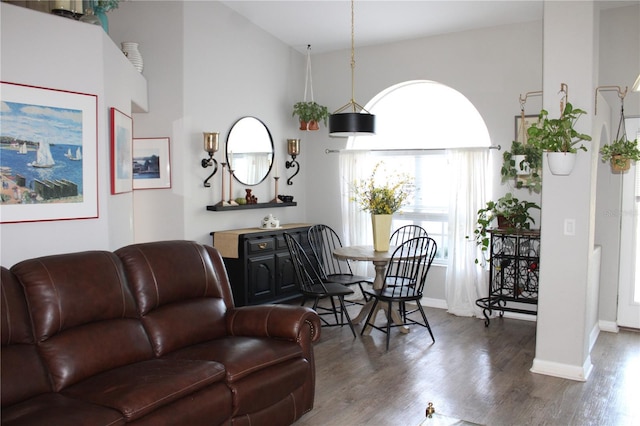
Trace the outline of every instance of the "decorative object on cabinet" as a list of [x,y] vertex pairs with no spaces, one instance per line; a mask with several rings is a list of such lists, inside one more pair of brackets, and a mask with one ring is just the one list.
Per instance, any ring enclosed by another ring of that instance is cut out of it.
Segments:
[[133,42],[121,42],[122,51],[138,72],[142,73],[144,66],[143,59],[139,51],[139,43]]
[[[354,0],[351,0],[351,84],[352,88],[350,101],[329,116],[329,135],[335,137],[342,137],[372,135],[375,134],[375,116],[355,101],[355,47]],[[343,112],[350,109],[350,112]]]
[[562,176],[570,174],[575,163],[575,157],[578,149],[588,151],[584,145],[576,146],[582,141],[590,141],[591,137],[575,130],[574,126],[581,115],[586,114],[586,111],[574,107],[568,101],[568,93],[567,84],[561,83],[561,90],[563,97],[560,104],[561,117],[554,119],[550,119],[546,110],[541,110],[538,121],[528,128],[528,142],[545,153],[548,160],[549,169],[552,174]]
[[0,125],[2,129],[4,142],[0,159],[0,175],[2,184],[0,195],[0,223],[10,223],[93,218],[98,218],[98,204],[97,175],[95,171],[97,160],[97,116],[98,100],[96,95],[6,82],[0,82],[4,110],[0,117]]
[[[203,132],[204,142],[204,150],[208,153],[209,157],[201,160],[201,167],[206,168],[212,166],[214,166],[212,173],[205,179],[204,184],[205,187],[211,187],[209,180],[214,176],[218,169],[218,165],[217,161],[213,158],[215,153],[219,148],[219,133],[215,132]],[[223,186],[223,194],[224,192],[224,184]]]
[[276,229],[280,228],[280,221],[271,214],[268,214],[270,215],[264,217],[261,222],[261,228],[266,229]]
[[268,175],[273,165],[274,157],[274,147],[272,137],[266,125],[256,117],[242,117],[234,123],[227,137],[226,150],[227,163],[230,169],[234,170],[235,179],[240,183],[247,186],[253,186],[262,182]]
[[132,172],[133,166],[132,143],[132,118],[123,113],[115,108],[111,108],[111,194],[118,194],[132,191]]
[[488,297],[476,300],[476,305],[482,308],[485,319],[485,326],[489,326],[491,316],[493,311],[499,311],[502,317],[505,311],[536,315],[537,311],[533,309],[527,309],[522,305],[536,305],[538,298],[540,235],[539,230],[520,230],[514,233],[507,230],[490,229],[491,237],[490,272]]
[[[498,228],[513,232],[517,232],[530,229],[531,224],[535,224],[535,220],[531,215],[530,209],[535,209],[540,210],[540,206],[532,202],[515,198],[512,193],[507,193],[496,201],[488,201],[484,208],[478,210],[477,215],[477,225],[473,237],[468,236],[469,239],[473,239],[481,251],[483,256],[482,261],[487,260],[483,257],[489,249],[489,239],[488,235],[495,218],[498,222]],[[476,258],[475,263],[480,263],[480,260]]]
[[133,138],[133,190],[146,189],[162,189],[171,188],[170,143],[169,137],[162,137],[158,138]]
[[223,258],[229,277],[236,306],[252,305],[282,302],[300,297],[296,283],[295,272],[283,235],[284,231],[290,234],[307,249],[311,250],[306,237],[310,224],[285,224],[279,229],[269,229],[251,228],[219,231],[211,232],[214,247],[219,250]]
[[292,179],[298,174],[300,170],[300,166],[296,159],[296,158],[300,153],[300,139],[287,139],[287,150],[292,159],[291,161],[285,161],[285,168],[287,169],[295,167],[296,169],[295,173],[287,179],[287,185],[293,185]]
[[[628,140],[625,123],[624,104],[624,99],[628,89],[626,86],[623,92],[620,86],[601,86],[596,89],[596,103],[598,91],[617,90],[621,102],[620,119],[615,138],[610,144],[606,144],[601,147],[600,152],[603,162],[610,161],[612,172],[617,173],[621,173],[629,170],[631,165],[631,161],[636,161],[640,160],[640,151],[638,148],[638,142],[637,138],[633,140]],[[597,113],[597,102],[596,104],[596,115]]]
[[[312,82],[311,59],[311,46],[307,44],[307,54],[306,71],[304,96],[303,100],[294,104],[292,116],[296,116],[297,114],[300,124],[300,130],[319,130],[319,122],[322,120],[325,126],[329,115],[328,108],[315,102]],[[310,96],[311,100],[307,102],[307,89],[310,88]]]

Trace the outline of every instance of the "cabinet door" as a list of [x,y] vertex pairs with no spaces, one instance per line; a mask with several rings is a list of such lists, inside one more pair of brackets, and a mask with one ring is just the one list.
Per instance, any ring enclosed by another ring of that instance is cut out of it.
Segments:
[[257,304],[265,302],[275,296],[275,259],[272,253],[271,255],[259,256],[251,257],[247,259],[249,304]]
[[276,294],[281,295],[292,294],[298,292],[298,288],[295,271],[291,258],[288,252],[276,253],[277,274],[276,287]]

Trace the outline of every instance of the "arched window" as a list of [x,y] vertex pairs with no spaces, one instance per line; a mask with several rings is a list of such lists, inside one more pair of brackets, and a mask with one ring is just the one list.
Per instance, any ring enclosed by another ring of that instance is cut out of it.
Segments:
[[[376,136],[351,137],[341,156],[341,170],[346,182],[353,182],[368,176],[375,165],[381,161],[389,174],[406,173],[415,178],[415,194],[410,204],[403,208],[401,214],[394,214],[393,229],[408,224],[416,224],[425,228],[438,245],[437,259],[444,261],[448,256],[451,242],[449,229],[451,221],[450,211],[468,202],[466,194],[461,194],[459,179],[471,172],[470,179],[484,187],[487,178],[482,169],[467,165],[468,158],[454,157],[456,153],[475,151],[485,152],[490,145],[489,133],[483,119],[470,101],[459,92],[447,86],[433,81],[420,80],[401,83],[384,90],[366,105],[366,109],[376,115]],[[366,214],[356,211],[358,207],[346,195],[343,199],[344,230],[352,244],[370,244],[368,218]],[[349,194],[348,185],[343,187],[343,194]],[[474,206],[469,212],[476,213],[478,208]]]

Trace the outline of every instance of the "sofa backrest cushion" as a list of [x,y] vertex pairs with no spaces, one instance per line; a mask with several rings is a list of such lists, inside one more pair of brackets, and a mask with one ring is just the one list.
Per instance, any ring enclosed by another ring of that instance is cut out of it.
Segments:
[[33,337],[31,323],[22,287],[13,274],[6,268],[2,267],[0,278],[0,295],[1,339],[0,376],[2,380],[1,402],[3,407],[22,401],[36,395],[50,391],[51,387],[47,373],[37,352]]
[[109,369],[152,358],[153,354],[150,343],[137,314],[134,300],[126,283],[120,259],[111,252],[103,251],[85,251],[85,252],[56,255],[27,260],[14,265],[11,269],[23,285],[33,321],[35,339],[41,356],[52,377],[53,389],[58,391],[72,384]]
[[136,300],[143,323],[150,337],[156,356],[160,356],[177,349],[226,335],[225,315],[227,310],[233,307],[233,301],[226,271],[220,255],[214,248],[201,245],[191,241],[161,241],[127,246],[120,249],[115,252],[122,260],[129,285]]

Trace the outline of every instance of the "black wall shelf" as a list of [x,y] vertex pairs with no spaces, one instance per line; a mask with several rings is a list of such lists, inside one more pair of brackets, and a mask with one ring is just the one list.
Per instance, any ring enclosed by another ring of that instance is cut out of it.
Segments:
[[219,204],[215,205],[210,205],[205,208],[209,211],[228,211],[237,210],[252,209],[269,208],[284,207],[297,206],[297,202],[284,202],[280,203],[270,202],[268,203],[263,203],[249,204],[230,206],[223,206]]

